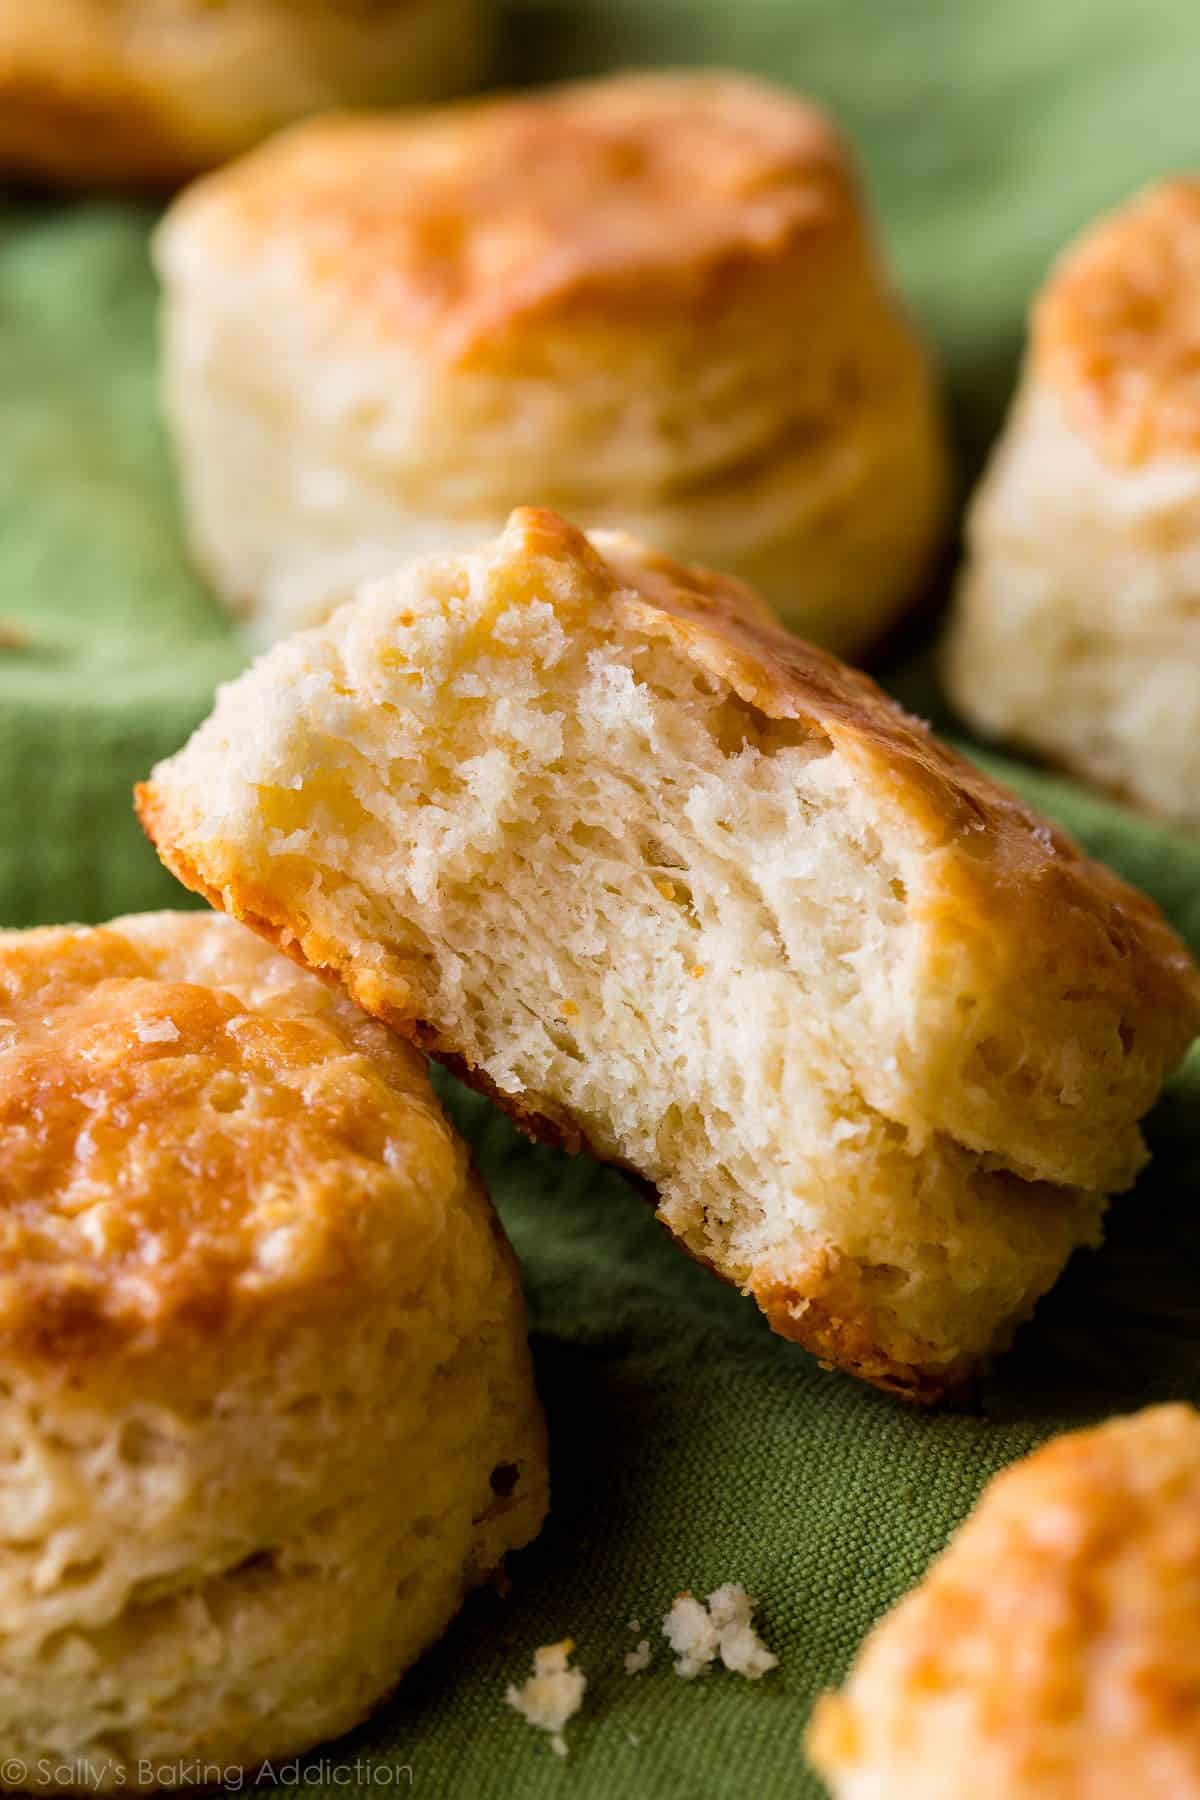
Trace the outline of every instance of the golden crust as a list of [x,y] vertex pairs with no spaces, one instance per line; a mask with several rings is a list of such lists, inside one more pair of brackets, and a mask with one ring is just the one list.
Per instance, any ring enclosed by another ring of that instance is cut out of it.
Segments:
[[[867,1292],[861,1267],[854,1260],[823,1248],[782,1282],[771,1268],[754,1273],[747,1288],[776,1334],[802,1346],[830,1369],[841,1369],[895,1397],[917,1405],[934,1405],[966,1390],[977,1371],[968,1358],[951,1361],[933,1356],[929,1346],[910,1339],[903,1357],[881,1346],[876,1311]],[[637,1170],[606,1155],[568,1118],[554,1118],[530,1108],[457,1053],[429,1023],[396,1016],[395,1027],[408,1033],[457,1078],[492,1101],[531,1139],[574,1155],[585,1151],[618,1169],[648,1203],[659,1210],[659,1190]],[[729,1273],[671,1232],[674,1242],[721,1280],[736,1286]],[[268,927],[267,935],[276,940],[278,932]]]
[[774,271],[801,249],[808,283],[822,279],[814,256],[821,246],[861,244],[859,199],[844,147],[825,115],[793,95],[743,76],[713,72],[629,76],[488,101],[406,119],[330,118],[300,128],[190,191],[171,215],[168,236],[196,232],[211,251],[228,238],[243,256],[260,244],[304,261],[314,290],[340,297],[387,335],[414,339],[449,363],[467,358],[532,319],[593,305],[636,319],[653,309],[706,306],[746,269]]
[[153,188],[205,168],[209,160],[196,149],[185,150],[174,139],[169,124],[149,98],[115,83],[112,92],[100,87],[79,91],[52,73],[36,74],[0,66],[0,167],[25,178],[43,180],[66,186]]
[[431,1191],[452,1197],[467,1182],[466,1161],[430,1090],[422,1059],[310,978],[296,975],[253,938],[205,916],[163,915],[94,929],[62,928],[0,934],[0,1337],[10,1347],[61,1355],[121,1346],[151,1349],[176,1328],[213,1331],[263,1307],[337,1305],[340,1292],[382,1275],[375,1261],[392,1254],[375,1221],[401,1207],[426,1212]]
[[998,1476],[929,1575],[869,1637],[843,1694],[820,1702],[810,1731],[809,1752],[838,1795],[1002,1795],[1022,1800],[1080,1794],[1099,1800],[1141,1792],[1200,1797],[1200,1416],[1188,1405],[1168,1405],[1062,1437]]
[[1036,304],[1033,319],[1034,372],[1064,389],[1081,427],[1097,438],[1113,460],[1133,465],[1155,454],[1200,452],[1200,178],[1181,178],[1158,183],[1091,228],[1063,257]]
[[868,1295],[862,1265],[831,1249],[821,1248],[783,1282],[771,1269],[756,1274],[750,1290],[775,1333],[800,1344],[828,1367],[841,1369],[895,1397],[919,1405],[933,1405],[966,1391],[978,1370],[972,1359],[963,1357],[950,1361],[932,1356],[930,1346],[910,1338],[901,1356],[894,1341],[889,1349],[881,1344],[876,1309]]
[[[297,116],[334,106],[432,98],[467,84],[489,46],[473,4],[462,9],[456,33],[437,24],[429,0],[211,0],[41,0],[36,6],[0,0],[0,169],[69,186],[157,188],[177,183],[225,160]],[[453,27],[452,0],[433,0]]]

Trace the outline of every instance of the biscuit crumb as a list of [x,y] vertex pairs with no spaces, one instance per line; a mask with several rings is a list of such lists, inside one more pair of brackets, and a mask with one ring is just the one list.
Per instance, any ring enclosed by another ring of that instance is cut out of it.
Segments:
[[135,1027],[135,1034],[141,1043],[160,1043],[177,1041],[181,1035],[179,1029],[171,1019],[165,1018],[157,1021],[139,1021]]
[[719,1646],[719,1638],[710,1618],[707,1608],[690,1593],[685,1591],[677,1596],[663,1621],[663,1633],[676,1654],[675,1671],[683,1679],[691,1679],[700,1674],[716,1656]]
[[587,1679],[582,1671],[568,1667],[570,1655],[574,1648],[573,1640],[567,1638],[556,1644],[540,1647],[534,1652],[532,1676],[520,1686],[510,1684],[506,1690],[506,1700],[531,1726],[551,1733],[551,1748],[558,1757],[567,1757],[568,1749],[564,1734],[565,1725],[581,1708]]
[[632,1675],[642,1671],[648,1667],[652,1659],[652,1651],[650,1641],[643,1637],[633,1650],[624,1656],[624,1665],[626,1673]]
[[707,1606],[686,1591],[677,1596],[663,1621],[663,1633],[676,1654],[675,1671],[682,1679],[692,1679],[706,1670],[718,1657],[729,1670],[755,1681],[778,1665],[778,1658],[763,1644],[752,1624],[753,1605],[741,1584],[729,1583],[709,1594]]

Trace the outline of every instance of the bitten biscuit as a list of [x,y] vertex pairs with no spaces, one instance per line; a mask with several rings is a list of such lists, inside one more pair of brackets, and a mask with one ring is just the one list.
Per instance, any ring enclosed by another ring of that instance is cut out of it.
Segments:
[[789,624],[843,651],[859,650],[892,622],[926,571],[942,517],[946,457],[927,358],[880,270],[845,147],[825,117],[797,97],[738,75],[703,73],[627,76],[408,118],[324,120],[299,130],[187,193],[166,218],[156,249],[165,288],[165,404],[176,439],[192,547],[220,595],[267,639],[319,618],[366,576],[389,573],[410,554],[471,546],[531,497],[592,525],[621,525],[670,551],[752,579]]
[[1189,1406],[1170,1404],[1062,1437],[993,1479],[975,1511],[918,1587],[870,1635],[841,1694],[820,1701],[810,1730],[809,1754],[838,1800],[1127,1800],[1134,1795],[1200,1798],[1200,1416]]
[[969,512],[967,562],[945,660],[948,686],[963,714],[981,732],[1023,746],[1175,821],[1200,824],[1200,180],[1176,180],[1154,187],[1096,226],[1062,259],[1035,306],[1027,366],[1009,424]]
[[302,115],[345,105],[376,106],[441,98],[467,87],[485,70],[491,51],[490,0],[219,0],[0,0],[0,174],[82,187],[171,185],[221,162]]
[[466,1592],[537,1531],[546,1507],[545,1447],[512,1255],[414,1051],[227,919],[160,913],[99,928],[0,932],[0,1768],[4,1785],[37,1787],[40,1766],[81,1771],[55,1785],[95,1790],[218,1779],[187,1770],[249,1768],[342,1732],[361,1719],[446,1626]]
[[316,969],[338,975],[359,1003],[450,1062],[534,1128],[631,1168],[657,1189],[660,1217],[690,1250],[758,1299],[775,1328],[872,1381],[917,1398],[938,1397],[1013,1330],[1077,1245],[1097,1240],[1106,1194],[1129,1185],[1145,1156],[1137,1121],[1200,1021],[1200,974],[1154,907],[935,741],[864,678],[784,632],[741,584],[670,562],[623,536],[583,535],[550,513],[523,510],[482,550],[427,559],[372,587],[323,627],[279,645],[223,693],[213,716],[140,792],[141,817],[170,869]]

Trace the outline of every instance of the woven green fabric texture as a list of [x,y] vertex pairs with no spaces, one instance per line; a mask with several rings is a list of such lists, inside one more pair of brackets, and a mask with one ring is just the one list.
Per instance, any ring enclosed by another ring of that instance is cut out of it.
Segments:
[[[1200,1397],[1200,1046],[1150,1121],[1154,1165],[1114,1210],[1106,1249],[1079,1258],[965,1412],[916,1413],[835,1374],[770,1334],[752,1306],[676,1253],[643,1202],[616,1176],[525,1143],[482,1102],[445,1081],[446,1097],[470,1138],[522,1259],[554,1452],[554,1511],[540,1542],[515,1561],[510,1597],[481,1596],[372,1723],[304,1764],[306,1785],[332,1794],[401,1787],[429,1797],[816,1797],[800,1748],[812,1696],[840,1676],[869,1624],[918,1576],[994,1470],[1054,1431],[1163,1397]],[[127,806],[130,783],[185,736],[244,653],[182,557],[167,454],[154,411],[154,294],[146,254],[149,214],[114,204],[12,204],[0,211],[0,624],[24,623],[30,641],[0,649],[0,921],[25,924],[184,902],[140,840]],[[729,62],[773,74],[832,102],[855,134],[900,277],[944,358],[966,481],[994,430],[1012,381],[1024,306],[1054,250],[1085,218],[1150,175],[1195,158],[1200,26],[1191,0],[788,0],[526,0],[509,11],[512,76],[528,80],[631,63]],[[1152,894],[1200,950],[1200,840],[1167,831],[1064,782],[988,755],[984,760]],[[688,1684],[675,1678],[657,1623],[680,1587],[704,1592],[730,1579],[747,1585],[781,1668],[756,1685],[722,1672]],[[524,1678],[534,1646],[571,1634],[590,1687],[564,1763],[503,1704],[505,1682]],[[937,714],[925,660],[890,672],[909,700]],[[628,1677],[621,1658],[642,1634],[656,1644],[650,1669]]]

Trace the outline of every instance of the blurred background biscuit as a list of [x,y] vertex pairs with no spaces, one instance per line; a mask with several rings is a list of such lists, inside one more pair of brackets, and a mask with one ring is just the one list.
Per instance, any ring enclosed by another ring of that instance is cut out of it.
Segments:
[[0,1749],[6,1759],[88,1767],[87,1786],[137,1786],[137,1765],[198,1757],[230,1767],[305,1748],[358,1722],[450,1621],[465,1593],[536,1533],[546,1506],[545,1449],[513,1259],[461,1144],[438,1107],[419,1057],[241,928],[207,915],[163,914],[120,920],[108,927],[0,933],[0,1447],[6,1476],[0,1490]]
[[487,70],[492,44],[489,0],[217,0],[0,0],[0,173],[77,187],[171,185],[234,155],[299,116],[343,105],[381,105],[438,99],[470,86]]
[[1007,426],[968,515],[968,557],[945,657],[951,695],[975,729],[1037,753],[1174,820],[1200,826],[1200,178],[1160,182],[1096,226],[1062,258],[1036,302],[1024,377]]
[[1132,1794],[1194,1800],[1200,1795],[1200,1415],[1189,1405],[1165,1405],[1060,1438],[996,1477],[929,1574],[868,1637],[842,1693],[819,1702],[808,1751],[838,1800],[1125,1800]]
[[165,397],[177,445],[193,548],[219,593],[267,638],[319,617],[365,576],[387,572],[410,553],[471,543],[498,527],[515,504],[552,504],[588,525],[620,525],[677,554],[751,579],[792,627],[845,653],[862,649],[895,619],[927,571],[941,525],[947,473],[938,404],[926,355],[881,269],[845,146],[826,117],[796,95],[732,73],[631,75],[407,118],[324,120],[291,133],[181,198],[157,238],[165,290]]

